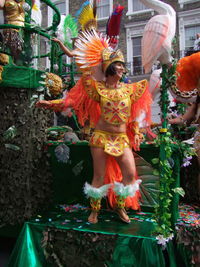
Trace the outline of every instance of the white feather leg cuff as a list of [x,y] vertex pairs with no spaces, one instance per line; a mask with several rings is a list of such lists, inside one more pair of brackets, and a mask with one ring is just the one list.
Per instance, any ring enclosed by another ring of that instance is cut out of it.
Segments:
[[129,196],[133,197],[135,195],[136,191],[140,190],[139,189],[139,186],[142,181],[142,180],[139,179],[137,180],[132,184],[127,185],[125,186],[121,183],[115,182],[114,185],[114,191],[117,196],[120,196],[125,197],[125,198]]
[[104,185],[98,188],[92,186],[86,182],[83,189],[86,196],[87,197],[89,198],[90,197],[97,199],[101,198],[106,196],[111,185],[109,184]]

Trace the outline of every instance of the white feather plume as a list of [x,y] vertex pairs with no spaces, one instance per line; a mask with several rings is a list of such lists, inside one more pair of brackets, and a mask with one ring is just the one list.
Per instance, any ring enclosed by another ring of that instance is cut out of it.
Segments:
[[132,184],[127,185],[125,186],[121,183],[115,182],[114,185],[114,191],[117,196],[121,196],[127,198],[125,197],[131,196],[132,198],[139,189],[139,186],[142,181],[142,180],[139,179],[137,180]]
[[106,196],[111,185],[109,184],[104,185],[98,188],[92,186],[86,182],[83,189],[85,194],[88,198],[91,197],[97,199],[101,198]]

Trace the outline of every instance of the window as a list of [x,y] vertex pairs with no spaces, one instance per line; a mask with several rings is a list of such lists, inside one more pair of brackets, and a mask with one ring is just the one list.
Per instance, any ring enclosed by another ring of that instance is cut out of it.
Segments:
[[111,1],[109,0],[102,0],[98,3],[97,12],[97,16],[98,20],[100,17],[100,19],[102,18],[106,18],[110,16],[111,5]]
[[144,4],[139,1],[141,0],[132,0],[132,10],[133,12],[147,9],[147,8]]
[[142,37],[136,37],[132,38],[133,55],[133,75],[139,75],[143,74],[142,62],[141,55],[141,41]]
[[60,3],[55,3],[55,5],[58,9],[59,10],[61,15],[66,15],[66,3],[64,2],[58,2]]
[[144,4],[139,1],[141,0],[128,0],[128,14],[126,15],[132,14],[136,12],[141,12],[149,10],[149,8],[144,5]]
[[198,0],[178,0],[178,4],[179,3],[181,8],[183,8],[184,5],[193,3],[198,2],[200,1]]
[[186,27],[185,30],[185,50],[189,50],[193,49],[195,38],[196,40],[196,34],[199,33],[200,33],[200,25],[195,25],[197,26]]

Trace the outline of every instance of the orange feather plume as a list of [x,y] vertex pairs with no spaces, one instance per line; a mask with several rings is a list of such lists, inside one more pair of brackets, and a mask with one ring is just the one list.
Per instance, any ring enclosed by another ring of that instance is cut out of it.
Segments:
[[198,52],[180,59],[178,62],[176,71],[177,79],[177,87],[178,87],[180,91],[191,91],[198,87],[198,85],[200,78],[200,52]]
[[108,39],[101,34],[99,34],[95,31],[93,30],[89,32],[82,32],[75,44],[76,48],[76,56],[75,54],[76,63],[81,67],[79,68],[84,68],[91,67],[99,65],[102,61],[102,53],[104,49],[109,47],[108,40]]

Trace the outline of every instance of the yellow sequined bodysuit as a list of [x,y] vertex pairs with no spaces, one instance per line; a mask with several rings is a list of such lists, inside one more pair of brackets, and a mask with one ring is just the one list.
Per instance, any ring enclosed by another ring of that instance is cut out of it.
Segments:
[[[101,112],[101,118],[107,123],[116,126],[118,126],[122,124],[126,124],[129,120],[131,113],[131,106],[142,96],[145,91],[147,87],[147,80],[143,80],[139,82],[132,84],[119,83],[118,88],[111,88],[107,87],[105,82],[98,82],[91,77],[89,72],[85,71],[82,77],[82,81],[84,89],[87,93],[89,97],[100,104]],[[119,156],[123,154],[125,148],[130,146],[130,142],[126,132],[120,133],[107,132],[101,129],[102,130],[94,130],[89,142],[90,146],[100,147],[104,148],[104,151],[109,154],[115,156]],[[59,111],[63,109],[64,104],[64,100],[51,101],[52,109]],[[133,123],[134,126],[132,130],[135,134],[139,134],[139,129],[137,121],[136,123]]]
[[[130,116],[131,104],[141,97],[146,89],[147,83],[146,79],[135,84],[135,90],[133,90],[133,84],[120,83],[118,88],[108,88],[105,82],[97,82],[91,79],[88,74],[84,79],[84,87],[88,95],[94,100],[100,102],[101,112],[101,116],[104,121],[112,125],[118,125],[122,124],[127,123]],[[106,153],[114,156],[118,156],[122,155],[125,147],[130,147],[130,143],[126,133],[113,133],[97,130],[95,130],[92,135],[90,141],[90,146],[102,147]]]

